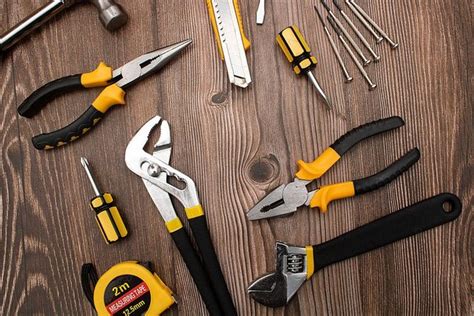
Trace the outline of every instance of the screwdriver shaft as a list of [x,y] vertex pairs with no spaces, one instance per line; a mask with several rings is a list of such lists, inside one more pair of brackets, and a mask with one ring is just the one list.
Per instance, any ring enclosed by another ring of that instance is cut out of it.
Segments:
[[85,157],[81,157],[81,163],[85,170],[89,180],[93,188],[94,192],[97,195],[95,196],[100,196],[101,194],[93,177],[89,168],[89,164],[88,160]]
[[308,77],[314,86],[323,99],[324,99],[325,103],[329,109],[332,109],[332,105],[329,99],[324,92],[316,79],[311,71],[308,71],[307,74]]
[[355,1],[351,0],[352,5],[353,5],[358,12],[372,25],[382,36],[384,38],[387,40],[393,49],[397,48],[400,45],[394,41],[384,32],[380,26],[373,21],[370,17]]
[[377,33],[373,28],[367,21],[357,10],[349,0],[345,0],[347,5],[353,13],[366,28],[375,38],[377,43],[380,43],[384,38]]

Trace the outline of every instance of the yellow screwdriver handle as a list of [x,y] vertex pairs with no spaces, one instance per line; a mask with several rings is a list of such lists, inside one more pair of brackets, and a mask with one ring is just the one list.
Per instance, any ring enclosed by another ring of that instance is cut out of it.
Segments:
[[103,194],[92,199],[90,203],[91,208],[95,211],[96,215],[96,220],[105,241],[108,244],[116,242],[121,239],[126,237],[128,235],[128,231],[120,214],[118,209],[115,205],[114,197],[109,193],[103,193]]
[[[214,13],[213,7],[212,0],[206,0],[209,14],[216,41],[218,46],[218,50],[222,60],[224,60],[224,56],[220,39],[219,32],[217,26],[217,22]],[[236,14],[240,32],[244,48],[247,51],[250,47],[250,42],[244,33],[243,26],[242,17],[240,12],[240,8],[237,0],[233,0],[233,3]]]
[[277,36],[276,40],[289,62],[293,64],[293,69],[296,74],[305,73],[315,68],[317,61],[315,57],[311,55],[311,51],[309,46],[297,26],[293,25],[286,28],[280,32]]

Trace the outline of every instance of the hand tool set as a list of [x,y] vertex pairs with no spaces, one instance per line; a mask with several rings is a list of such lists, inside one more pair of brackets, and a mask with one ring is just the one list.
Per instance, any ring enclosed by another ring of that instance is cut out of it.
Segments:
[[103,237],[108,245],[128,236],[128,232],[123,220],[115,203],[113,196],[109,193],[101,193],[93,177],[89,167],[89,163],[87,159],[81,156],[81,163],[85,170],[88,178],[92,186],[96,196],[90,201],[90,207],[96,214],[96,220]]
[[81,271],[81,281],[84,294],[93,307],[97,312],[99,316],[118,315],[148,315],[152,316],[159,315],[168,309],[176,302],[172,292],[153,270],[150,262],[127,261],[115,265],[109,269],[99,278],[93,264],[89,263],[83,265]]
[[[172,147],[170,124],[159,116],[155,116],[142,126],[130,140],[125,150],[125,163],[130,170],[141,178],[189,272],[210,315],[238,315],[225,280],[212,240],[205,214],[193,179],[170,165]],[[248,287],[248,294],[259,303],[271,307],[286,306],[305,281],[322,268],[436,227],[454,220],[461,214],[461,203],[455,195],[444,193],[400,210],[318,245],[299,247],[280,242],[276,244],[277,255],[276,270],[259,278]],[[406,123],[397,115],[365,124],[353,129],[338,139],[312,162],[297,161],[298,169],[292,182],[280,185],[249,210],[246,217],[251,221],[293,214],[299,207],[308,206],[326,212],[330,202],[374,191],[390,183],[414,165],[420,158],[419,148],[414,148],[383,170],[373,175],[356,180],[314,187],[312,183],[327,173],[346,152],[365,139],[397,129]],[[78,139],[98,124],[111,106],[125,104],[125,89],[159,70],[191,43],[190,39],[142,55],[114,70],[102,62],[94,71],[61,78],[46,84],[31,94],[17,109],[21,116],[31,118],[56,96],[70,91],[98,87],[105,87],[88,109],[71,124],[52,132],[35,136],[32,140],[34,147],[39,150],[56,148]],[[172,292],[146,262],[126,261],[113,266],[99,278],[93,264],[83,264],[81,276],[83,290],[87,298],[99,315],[159,315],[176,302]],[[246,52],[251,44],[243,32],[243,23],[237,0],[206,0],[212,26],[220,55],[226,66],[230,83],[243,88],[252,83]],[[371,89],[377,87],[363,68],[371,62],[363,48],[368,51],[374,62],[381,59],[346,12],[346,5],[374,37],[377,44],[385,39],[394,49],[399,46],[370,17],[354,0],[345,0],[345,6],[338,0],[332,2],[343,19],[338,18],[326,1],[320,1],[328,13],[328,22]],[[317,62],[299,28],[293,24],[277,34],[276,41],[297,75],[305,74],[329,109],[333,104],[313,73]],[[112,194],[101,192],[92,175],[88,160],[81,156],[81,161],[96,196],[89,202],[103,237],[108,244],[120,241],[129,234]],[[0,37],[0,53],[55,14],[81,0],[54,0],[49,3]],[[127,15],[111,0],[89,0],[99,8],[101,21],[110,30],[120,27],[127,21]],[[315,5],[316,13],[347,82],[353,80],[320,10]],[[195,242],[193,243],[172,202],[172,197],[181,203]],[[145,149],[152,131],[158,126],[161,135],[150,154]],[[265,17],[265,0],[260,0],[256,16],[256,23],[262,25]],[[362,45],[362,49],[340,20],[345,21]],[[444,208],[447,203],[451,210]]]
[[58,13],[67,8],[79,2],[90,2],[94,4],[99,11],[99,18],[105,28],[111,31],[118,29],[127,23],[128,17],[121,7],[112,0],[51,0],[51,1],[35,11],[12,28],[0,36],[0,54],[14,45],[23,38],[29,34]]

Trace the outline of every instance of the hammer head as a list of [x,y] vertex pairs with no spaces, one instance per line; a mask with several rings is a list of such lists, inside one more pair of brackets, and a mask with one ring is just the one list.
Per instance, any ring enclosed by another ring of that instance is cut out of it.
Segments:
[[99,12],[99,16],[102,23],[105,26],[107,30],[112,31],[117,29],[121,27],[126,24],[128,20],[128,16],[123,10],[120,5],[116,4],[113,0],[86,0],[92,3],[98,8]]

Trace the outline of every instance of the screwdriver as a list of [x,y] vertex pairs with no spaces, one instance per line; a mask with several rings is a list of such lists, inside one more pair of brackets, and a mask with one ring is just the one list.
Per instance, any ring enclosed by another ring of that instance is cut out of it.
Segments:
[[93,177],[89,168],[89,163],[87,159],[81,156],[81,163],[85,170],[96,196],[90,201],[90,207],[96,214],[96,221],[107,244],[115,242],[127,236],[128,232],[120,214],[115,204],[113,196],[109,193],[101,193]]
[[324,100],[330,110],[333,106],[311,71],[316,67],[317,61],[315,57],[311,55],[311,52],[309,46],[297,26],[293,25],[282,30],[277,36],[277,42],[288,60],[293,66],[293,71],[298,75],[302,73],[306,74],[318,92]]

